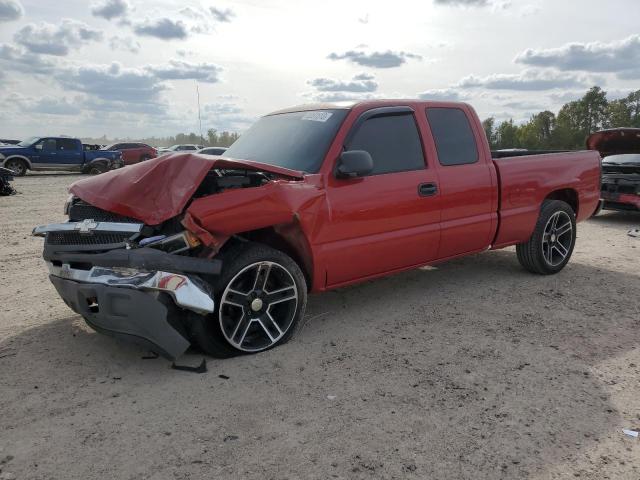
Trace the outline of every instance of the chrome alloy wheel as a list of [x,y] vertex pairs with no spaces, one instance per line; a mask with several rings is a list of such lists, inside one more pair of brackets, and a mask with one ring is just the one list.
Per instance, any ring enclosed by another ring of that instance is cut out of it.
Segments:
[[267,349],[275,344],[287,333],[295,317],[298,304],[298,289],[291,273],[280,264],[269,261],[261,261],[247,266],[235,275],[227,285],[220,299],[219,318],[221,330],[226,340],[235,348],[247,352],[256,352]]
[[572,220],[566,212],[562,211],[556,211],[549,219],[546,224],[542,238],[542,250],[544,258],[548,265],[555,267],[559,265],[566,259],[570,252],[573,240],[573,233]]

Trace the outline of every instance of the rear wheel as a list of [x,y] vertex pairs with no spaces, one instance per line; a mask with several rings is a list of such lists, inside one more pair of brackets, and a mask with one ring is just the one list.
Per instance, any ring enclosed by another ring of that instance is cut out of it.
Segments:
[[524,268],[533,273],[548,275],[556,273],[563,269],[570,259],[575,245],[576,235],[576,227],[575,214],[571,207],[565,202],[556,200],[548,200],[543,203],[534,231],[528,242],[516,246],[518,260]]
[[101,164],[96,164],[98,165],[91,165],[88,169],[87,173],[90,175],[98,175],[107,171],[107,167],[105,165]]
[[27,164],[24,160],[20,159],[10,159],[5,162],[5,167],[13,172],[15,176],[24,176],[26,173],[28,168]]
[[304,276],[298,265],[286,254],[261,244],[247,243],[223,257],[223,271],[214,289],[216,304],[216,309],[213,315],[192,317],[191,327],[194,338],[200,347],[207,353],[215,357],[223,358],[244,354],[261,352],[287,342],[294,334],[306,309],[307,291]]

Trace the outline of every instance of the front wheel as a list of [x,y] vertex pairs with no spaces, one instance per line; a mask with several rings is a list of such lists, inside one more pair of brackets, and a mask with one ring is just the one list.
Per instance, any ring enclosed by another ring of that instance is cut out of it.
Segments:
[[10,159],[5,162],[5,167],[13,172],[14,176],[22,176],[26,175],[28,167],[25,161],[21,159]]
[[264,351],[287,342],[295,332],[305,311],[307,298],[307,288],[304,276],[298,264],[284,253],[261,244],[247,243],[223,257],[223,272],[214,288],[216,303],[216,311],[211,315],[192,318],[191,329],[195,340],[205,352],[215,357],[222,358]]
[[533,273],[547,275],[557,273],[565,267],[571,256],[576,242],[576,225],[575,214],[571,207],[565,202],[556,200],[548,200],[543,202],[538,220],[533,233],[528,242],[516,246],[517,256],[520,263],[525,269]]

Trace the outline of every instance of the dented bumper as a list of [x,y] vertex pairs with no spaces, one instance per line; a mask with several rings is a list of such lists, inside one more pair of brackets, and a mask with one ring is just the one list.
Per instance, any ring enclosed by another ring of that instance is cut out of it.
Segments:
[[156,352],[169,359],[176,359],[191,345],[184,332],[180,318],[180,309],[186,309],[201,314],[213,313],[214,301],[207,288],[196,280],[185,275],[159,271],[152,272],[136,271],[131,269],[94,267],[88,270],[73,268],[68,264],[57,265],[47,262],[51,281],[67,305],[78,314],[82,315],[88,324],[95,330],[139,344]]

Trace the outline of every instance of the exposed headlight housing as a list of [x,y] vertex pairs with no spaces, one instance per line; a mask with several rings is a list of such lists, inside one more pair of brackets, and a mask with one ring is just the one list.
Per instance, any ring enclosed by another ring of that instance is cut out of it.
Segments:
[[69,195],[64,205],[64,214],[68,216],[69,214],[70,208],[72,204],[74,199],[76,198],[73,194],[69,194]]

